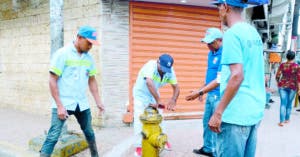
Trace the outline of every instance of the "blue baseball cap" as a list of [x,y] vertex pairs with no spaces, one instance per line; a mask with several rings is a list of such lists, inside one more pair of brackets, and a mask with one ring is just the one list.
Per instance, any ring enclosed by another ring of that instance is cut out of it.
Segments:
[[168,54],[162,54],[159,58],[159,60],[158,60],[161,67],[161,70],[166,73],[170,73],[171,71],[172,66],[174,62],[173,58]]
[[92,28],[94,27],[87,26],[83,26],[79,28],[78,35],[85,38],[91,43],[94,45],[100,45],[98,41],[97,40],[97,34],[96,29]]
[[247,7],[247,4],[243,3],[242,0],[216,0],[210,3],[215,5],[222,4],[227,4],[231,6],[243,8]]
[[208,44],[212,43],[214,40],[218,39],[223,37],[223,35],[221,31],[219,30],[221,29],[215,28],[211,28],[207,29],[205,36],[201,41],[202,42],[204,42]]

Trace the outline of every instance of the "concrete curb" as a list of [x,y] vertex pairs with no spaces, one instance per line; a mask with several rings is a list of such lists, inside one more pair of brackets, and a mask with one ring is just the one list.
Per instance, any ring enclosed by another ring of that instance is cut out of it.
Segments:
[[137,137],[135,136],[130,136],[129,138],[125,139],[122,141],[117,145],[111,148],[111,150],[105,154],[104,153],[104,157],[112,157],[123,156],[127,153],[131,151],[130,150],[131,147],[137,139]]

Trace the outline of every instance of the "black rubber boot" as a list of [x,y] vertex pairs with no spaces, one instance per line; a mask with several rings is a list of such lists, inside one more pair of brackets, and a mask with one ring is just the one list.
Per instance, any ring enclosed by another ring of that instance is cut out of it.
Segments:
[[97,146],[95,141],[88,141],[89,148],[91,153],[91,157],[99,157],[97,149]]

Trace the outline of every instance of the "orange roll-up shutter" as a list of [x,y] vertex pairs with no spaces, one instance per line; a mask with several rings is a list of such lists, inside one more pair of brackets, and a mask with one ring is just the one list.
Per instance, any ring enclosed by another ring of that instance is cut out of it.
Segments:
[[[204,106],[204,102],[201,103],[197,100],[190,102],[184,100],[185,96],[193,89],[197,89],[204,84],[208,50],[205,44],[200,43],[200,39],[204,37],[206,29],[212,27],[220,28],[221,24],[219,20],[218,13],[216,9],[201,7],[153,3],[136,2],[130,2],[130,104],[131,106],[130,111],[132,112],[133,105],[132,90],[139,70],[149,59],[157,59],[160,54],[165,53],[171,54],[174,58],[174,67],[181,92],[177,104],[176,112],[167,112],[174,118],[198,118]],[[172,88],[168,85],[160,89],[160,93],[163,100],[166,101],[172,96]]]

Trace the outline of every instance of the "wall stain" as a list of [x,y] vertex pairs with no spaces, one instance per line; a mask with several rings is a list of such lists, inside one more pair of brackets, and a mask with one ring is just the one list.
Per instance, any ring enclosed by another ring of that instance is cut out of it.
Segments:
[[24,11],[28,9],[32,9],[39,8],[39,6],[43,5],[49,2],[49,0],[34,0],[36,1],[28,0],[20,0],[13,4],[13,0],[7,0],[3,2],[1,2],[0,11],[0,20],[8,20],[18,18]]

